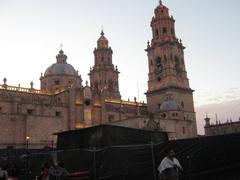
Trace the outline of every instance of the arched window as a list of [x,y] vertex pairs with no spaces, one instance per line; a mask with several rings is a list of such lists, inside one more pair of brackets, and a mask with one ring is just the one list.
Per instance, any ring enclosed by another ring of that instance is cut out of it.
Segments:
[[163,34],[166,34],[167,32],[167,27],[163,27]]
[[162,62],[160,57],[159,56],[156,60],[156,65],[159,72],[163,71],[162,70]]
[[98,82],[97,81],[93,84],[95,84],[95,88],[98,89]]
[[182,128],[182,133],[185,134],[186,132],[184,125]]
[[159,34],[159,32],[157,28],[155,31],[156,36],[160,35]]
[[184,102],[181,102],[182,109],[184,109]]
[[180,73],[181,70],[180,65],[179,59],[176,55],[175,57],[175,69],[177,73]]
[[164,113],[160,115],[162,116],[161,117],[165,119],[166,117],[167,119],[167,115]]
[[109,86],[108,86],[110,91],[114,90],[113,89],[113,81],[111,80],[109,80]]
[[167,64],[167,58],[165,54],[164,57],[164,64]]

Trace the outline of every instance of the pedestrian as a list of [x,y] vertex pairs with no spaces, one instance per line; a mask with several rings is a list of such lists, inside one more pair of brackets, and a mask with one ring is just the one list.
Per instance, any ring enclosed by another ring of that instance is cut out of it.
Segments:
[[19,175],[20,172],[18,167],[15,162],[12,162],[9,169],[8,168],[8,173],[9,177],[11,177],[13,179],[18,179]]
[[167,156],[162,160],[158,168],[159,174],[159,176],[160,180],[179,180],[179,175],[181,171],[183,171],[182,167],[177,159],[176,157],[175,159],[175,153],[173,149],[169,149],[167,152]]
[[42,167],[40,176],[37,178],[40,180],[49,180],[49,166],[48,162],[45,162]]
[[2,169],[0,166],[0,180],[7,180],[8,178],[8,171],[7,173],[6,169]]
[[49,172],[49,180],[64,180],[64,178],[68,175],[68,171],[65,168],[63,163],[59,163],[55,164],[55,163],[50,167]]

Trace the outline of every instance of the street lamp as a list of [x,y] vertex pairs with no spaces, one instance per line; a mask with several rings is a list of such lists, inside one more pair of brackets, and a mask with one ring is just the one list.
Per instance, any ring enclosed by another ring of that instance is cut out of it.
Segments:
[[28,151],[29,141],[30,137],[28,136],[26,136],[26,148]]
[[26,136],[26,144],[27,154],[26,159],[27,157],[26,162],[26,171],[27,169],[25,176],[26,174],[26,179],[29,180],[29,176],[30,172],[29,167],[29,153],[28,149],[29,147],[29,143],[30,137],[28,136]]
[[51,141],[51,144],[52,148],[51,146],[53,152],[54,148],[54,140]]

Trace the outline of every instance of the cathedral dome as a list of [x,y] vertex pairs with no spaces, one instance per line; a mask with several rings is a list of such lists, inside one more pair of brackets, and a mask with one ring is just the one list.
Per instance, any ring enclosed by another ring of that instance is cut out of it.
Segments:
[[175,101],[171,99],[168,99],[166,100],[162,103],[160,107],[160,111],[176,111],[180,110],[180,108],[176,101]]
[[72,65],[65,63],[66,64],[60,63],[57,63],[53,64],[49,67],[47,69],[44,74],[45,76],[50,75],[63,75],[61,74],[68,75],[76,75],[76,72]]
[[52,64],[50,67],[48,67],[44,74],[44,76],[53,75],[73,75],[71,76],[77,75],[77,73],[73,67],[73,66],[67,63],[66,61],[67,57],[62,50],[60,51],[59,52],[59,53],[56,58],[57,58],[57,63]]

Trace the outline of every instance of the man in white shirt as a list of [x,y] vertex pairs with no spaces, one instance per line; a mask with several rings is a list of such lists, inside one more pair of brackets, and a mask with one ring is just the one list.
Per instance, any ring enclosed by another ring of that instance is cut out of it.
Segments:
[[179,176],[179,171],[181,171],[183,170],[182,167],[179,162],[175,157],[175,153],[173,149],[170,149],[168,152],[167,156],[162,160],[158,168],[158,170],[160,174],[160,179],[163,180],[178,180]]

